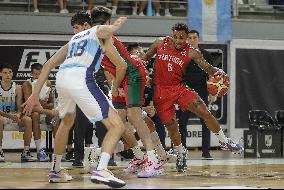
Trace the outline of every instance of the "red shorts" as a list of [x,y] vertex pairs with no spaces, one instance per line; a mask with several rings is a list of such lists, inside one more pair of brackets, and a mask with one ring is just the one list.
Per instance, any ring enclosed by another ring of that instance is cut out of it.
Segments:
[[174,104],[178,104],[181,110],[185,111],[186,106],[198,98],[198,97],[197,93],[193,90],[182,85],[176,85],[174,86],[156,86],[155,88],[154,97],[154,101],[157,112],[161,120],[164,124],[169,122],[170,121],[174,118],[176,113],[176,109]]

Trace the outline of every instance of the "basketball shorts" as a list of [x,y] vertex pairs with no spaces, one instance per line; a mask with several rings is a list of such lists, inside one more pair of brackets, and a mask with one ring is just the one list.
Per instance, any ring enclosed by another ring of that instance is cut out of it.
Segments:
[[56,79],[56,87],[58,94],[58,108],[60,118],[62,118],[67,114],[71,114],[75,113],[76,103],[78,106],[90,121],[90,122],[94,123],[108,117],[110,103],[108,99],[95,82],[91,68],[77,67],[73,67],[69,68],[60,69],[57,74]]
[[177,85],[175,86],[155,86],[154,93],[154,101],[155,107],[160,118],[163,123],[165,124],[172,120],[175,116],[176,112],[175,104],[179,105],[180,109],[183,111],[185,111],[186,106],[196,99],[198,98],[198,97],[197,93],[193,90],[182,85]]

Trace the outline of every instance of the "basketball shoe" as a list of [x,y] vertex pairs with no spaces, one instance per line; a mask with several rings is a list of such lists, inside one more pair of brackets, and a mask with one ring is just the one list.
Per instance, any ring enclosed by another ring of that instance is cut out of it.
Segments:
[[59,172],[54,171],[50,171],[49,174],[49,182],[52,183],[65,183],[71,181],[73,179],[72,176],[70,176],[66,170],[62,168]]
[[244,150],[244,148],[239,144],[235,142],[230,138],[227,138],[227,142],[223,142],[219,141],[220,145],[220,148],[223,150],[228,150],[235,154],[241,154]]
[[21,162],[33,162],[37,161],[37,157],[36,159],[34,156],[32,156],[30,151],[23,151],[21,155]]
[[177,155],[176,166],[177,172],[185,172],[187,169],[187,165],[186,161],[187,157],[187,150],[184,150],[184,153],[180,154]]
[[152,177],[163,173],[166,171],[161,167],[163,166],[159,163],[154,163],[148,160],[147,161],[147,162],[142,165],[144,166],[142,170],[142,171],[138,173],[137,177],[140,178],[147,178]]
[[92,182],[97,184],[101,183],[109,186],[113,188],[120,188],[126,185],[127,184],[123,181],[115,177],[112,172],[106,169],[104,170],[96,170],[92,172],[91,179]]
[[45,149],[40,149],[38,153],[37,152],[37,157],[38,161],[43,162],[48,162],[50,160],[48,156],[46,154],[44,150]]
[[146,159],[142,160],[135,158],[133,159],[132,159],[129,163],[128,167],[122,170],[126,173],[134,173],[138,172],[138,170],[142,169],[144,164],[148,161]]

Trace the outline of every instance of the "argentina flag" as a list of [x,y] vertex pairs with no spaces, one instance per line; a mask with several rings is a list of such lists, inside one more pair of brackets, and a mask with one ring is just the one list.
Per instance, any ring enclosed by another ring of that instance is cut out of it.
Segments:
[[189,28],[196,30],[200,33],[200,36],[203,41],[224,41],[231,40],[232,38],[231,12],[231,0],[188,0],[188,20]]

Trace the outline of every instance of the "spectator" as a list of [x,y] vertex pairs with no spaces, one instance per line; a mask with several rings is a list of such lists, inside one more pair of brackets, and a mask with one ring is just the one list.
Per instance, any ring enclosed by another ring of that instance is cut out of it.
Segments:
[[112,15],[113,15],[117,14],[118,2],[118,0],[112,0]]
[[33,157],[30,152],[30,146],[32,135],[32,121],[30,117],[22,115],[22,110],[21,105],[23,102],[23,98],[21,86],[17,85],[12,81],[13,73],[12,66],[8,64],[3,64],[0,70],[1,80],[0,91],[1,95],[0,100],[0,109],[1,107],[0,116],[0,161],[5,161],[4,152],[3,154],[2,145],[4,125],[10,124],[18,124],[24,128],[24,136],[23,134],[24,142],[24,149],[21,155],[21,161],[24,162],[36,161],[36,158]]
[[38,4],[38,0],[33,0],[34,13],[39,13]]
[[88,7],[86,12],[90,15],[91,15],[91,10],[93,9],[95,1],[94,3],[94,0],[88,0],[87,3],[88,3]]
[[[52,110],[54,107],[54,98],[52,93],[51,92],[51,87],[52,89],[51,82],[47,80],[40,94],[40,99],[41,105],[43,109],[38,110],[34,110],[34,111],[31,116],[33,124],[33,128],[34,140],[36,145],[37,151],[37,157],[39,161],[49,161],[49,159],[42,148],[41,147],[41,133],[40,124],[43,123],[49,124],[51,121],[53,117],[57,116],[57,112]],[[39,63],[35,63],[31,65],[31,78],[24,82],[22,86],[23,94],[25,101],[28,99],[32,92],[35,84],[41,72],[43,66]]]
[[67,8],[67,0],[58,0],[59,7],[60,9],[60,13],[69,13],[68,9]]
[[172,16],[169,10],[170,4],[170,0],[165,0],[165,16],[169,16],[168,17]]
[[[144,10],[146,7],[148,3],[148,1],[141,1],[140,3],[139,12],[139,16],[145,16],[144,11]],[[156,1],[154,1],[155,12],[155,16],[160,16],[160,1],[158,0]]]

